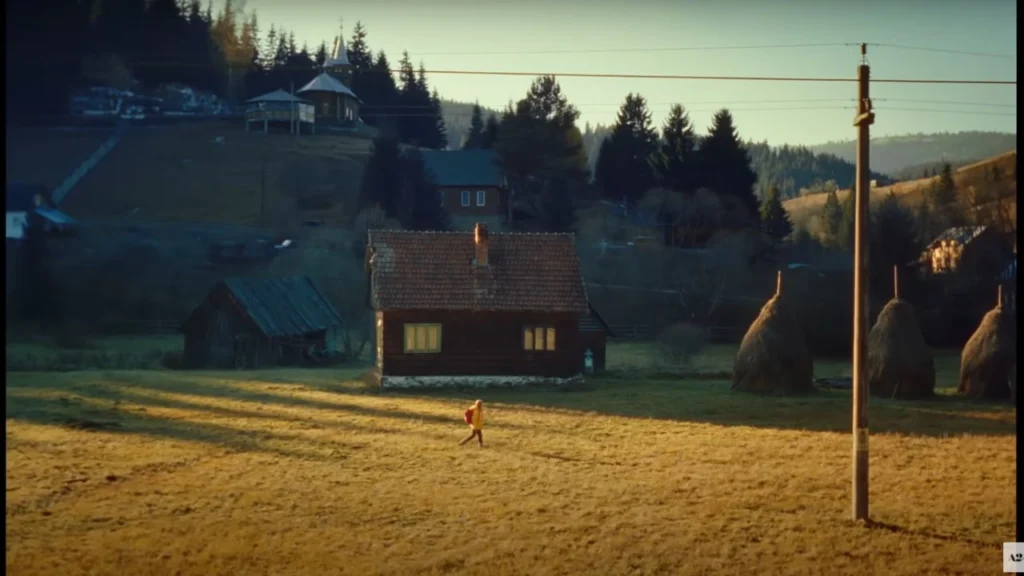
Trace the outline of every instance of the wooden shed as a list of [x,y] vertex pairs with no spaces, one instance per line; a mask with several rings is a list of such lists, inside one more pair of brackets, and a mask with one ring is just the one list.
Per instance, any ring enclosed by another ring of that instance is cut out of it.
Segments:
[[311,350],[337,351],[344,322],[331,303],[308,277],[280,277],[275,278],[233,278],[220,281],[181,326],[185,337],[184,360],[186,366],[194,368],[257,368],[300,363]]
[[581,358],[585,358],[585,353],[589,350],[593,356],[593,367],[595,373],[606,369],[606,339],[615,336],[605,321],[592,306],[588,306],[589,312],[582,317],[579,324],[581,348]]
[[522,385],[571,381],[581,375],[580,320],[589,310],[573,234],[491,233],[480,223],[473,232],[426,232],[371,230],[368,235],[369,304],[375,311],[376,337],[376,374],[383,387]]

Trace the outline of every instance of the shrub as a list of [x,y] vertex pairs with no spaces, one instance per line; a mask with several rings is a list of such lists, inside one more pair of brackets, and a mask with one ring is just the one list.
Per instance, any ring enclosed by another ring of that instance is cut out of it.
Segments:
[[678,323],[667,327],[661,331],[656,341],[658,351],[665,362],[675,367],[687,367],[695,356],[699,354],[707,344],[708,340],[707,329],[692,323]]
[[181,370],[185,368],[184,356],[182,351],[168,351],[163,354],[160,361],[162,367],[172,370]]

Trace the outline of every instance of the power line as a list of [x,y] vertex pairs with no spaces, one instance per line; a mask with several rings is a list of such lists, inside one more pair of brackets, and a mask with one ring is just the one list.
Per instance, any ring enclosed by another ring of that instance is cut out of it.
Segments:
[[[543,76],[588,78],[623,79],[680,80],[723,81],[794,82],[845,83],[857,82],[857,78],[849,77],[791,77],[676,75],[609,73],[586,73],[503,71],[465,70],[437,70],[425,70],[426,74],[485,76],[523,76],[538,77]],[[875,83],[988,85],[1016,85],[1017,81],[984,80],[920,79],[871,79]],[[400,70],[392,70],[394,74]]]
[[916,46],[900,44],[882,43],[866,43],[870,46],[877,47],[903,49],[907,50],[931,52],[952,54],[1007,59],[1016,59],[1016,55],[966,51],[950,49]]
[[954,101],[932,100],[898,99],[886,98],[872,99],[877,102],[892,102],[934,104],[965,106],[978,106],[1004,108],[1016,108],[1016,104],[1003,104],[974,102]]
[[857,43],[806,43],[802,44],[787,44],[711,46],[669,47],[628,48],[566,49],[543,50],[527,51],[504,51],[482,52],[477,51],[420,53],[419,56],[510,55],[542,55],[567,54],[618,53],[698,51],[768,49],[792,49],[857,46]]
[[876,108],[881,111],[892,110],[896,111],[915,112],[937,113],[946,114],[965,114],[974,115],[997,116],[1016,116],[1016,113],[975,111],[965,110],[936,109],[918,108],[889,107]]

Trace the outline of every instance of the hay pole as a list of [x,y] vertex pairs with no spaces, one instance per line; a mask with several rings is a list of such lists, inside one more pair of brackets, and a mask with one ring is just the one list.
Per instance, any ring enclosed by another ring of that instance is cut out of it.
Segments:
[[893,274],[894,296],[894,300],[899,300],[899,285],[898,266],[894,265],[893,268]]
[[782,282],[782,271],[780,270],[778,271],[777,272],[777,283],[776,296],[780,296],[781,294]]
[[997,304],[996,308],[1001,308],[1003,303],[1002,286],[1002,284],[999,284],[997,288]]

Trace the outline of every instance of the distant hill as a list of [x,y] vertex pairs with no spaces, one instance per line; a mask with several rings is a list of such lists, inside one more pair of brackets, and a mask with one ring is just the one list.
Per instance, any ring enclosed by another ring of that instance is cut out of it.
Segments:
[[[917,134],[872,139],[870,163],[873,170],[893,176],[910,167],[941,162],[962,163],[977,159],[989,158],[1016,149],[1016,134],[1010,133],[972,131],[955,133]],[[855,140],[822,144],[810,147],[814,152],[832,154],[853,163],[856,157]]]
[[[442,100],[442,113],[446,128],[450,148],[459,148],[469,131],[474,104],[446,100]],[[484,107],[482,112],[485,123],[489,115],[493,114],[500,119],[501,112]]]
[[[1004,175],[1016,174],[1016,150],[980,161],[954,170],[954,180],[961,191],[974,183],[983,181],[990,172],[993,165],[997,165]],[[899,198],[902,203],[909,206],[917,206],[923,199],[926,191],[932,183],[937,182],[937,177],[929,177],[871,189],[871,202],[879,201],[891,192]],[[823,193],[786,200],[783,204],[795,226],[808,226],[813,218],[820,216],[827,196]],[[836,194],[841,203],[849,194],[849,190],[841,190]],[[1016,216],[1016,197],[1006,200],[1013,203],[1009,213]]]

